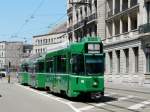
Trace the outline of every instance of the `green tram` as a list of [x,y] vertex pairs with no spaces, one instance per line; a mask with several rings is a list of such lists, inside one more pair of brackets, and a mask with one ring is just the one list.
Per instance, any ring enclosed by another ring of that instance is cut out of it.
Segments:
[[46,81],[45,86],[52,92],[65,94],[70,97],[76,97],[80,95],[90,95],[98,97],[104,95],[104,60],[105,56],[103,52],[103,45],[100,39],[101,38],[92,38],[87,37],[82,39],[82,41],[78,43],[74,43],[67,47],[68,48],[63,49],[53,52],[48,53],[45,57],[45,63]]
[[30,63],[28,62],[23,62],[20,66],[19,70],[20,70],[18,74],[18,79],[20,84],[21,83],[23,85],[28,85],[29,78],[29,74],[28,70]]
[[45,65],[45,58],[43,57],[39,57],[41,58],[37,58],[36,61],[33,62],[33,65],[31,69],[30,67],[30,76],[29,81],[30,79],[29,84],[30,86],[34,88],[38,88],[41,89],[45,88],[45,86],[46,76],[44,71],[45,71],[44,67],[45,67],[44,63]]
[[58,93],[67,95],[69,97],[76,97],[84,95],[89,95],[93,97],[91,98],[99,98],[104,95],[104,62],[105,56],[103,50],[103,46],[102,42],[100,38],[92,37],[88,37],[81,39],[83,40],[77,43],[73,43],[69,45],[64,48],[63,47],[58,50],[48,52],[47,54],[41,57],[36,59],[37,60],[33,62],[33,66],[29,69],[30,74],[29,76],[28,83],[31,87],[40,88],[45,88],[54,93]]

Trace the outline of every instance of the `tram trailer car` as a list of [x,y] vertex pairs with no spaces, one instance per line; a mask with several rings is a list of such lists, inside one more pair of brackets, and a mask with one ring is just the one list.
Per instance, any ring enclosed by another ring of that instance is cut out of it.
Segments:
[[28,69],[29,63],[25,62],[20,65],[20,70],[18,74],[19,83],[21,83],[23,85],[28,85],[29,77]]
[[43,89],[45,89],[45,86],[46,76],[44,72],[45,70],[44,71],[45,64],[44,66],[45,62],[45,58],[43,57],[39,57],[41,58],[37,58],[37,59],[34,63],[34,65],[32,69],[31,68],[30,79],[30,86],[34,88]]
[[80,42],[71,44],[71,45],[64,49],[53,52],[47,54],[45,58],[45,64],[46,80],[45,87],[49,89],[51,91],[56,93],[65,94],[69,97],[77,97],[81,95],[89,95],[93,98],[99,98],[104,95],[104,60],[105,56],[103,50],[103,46],[102,42],[100,38],[94,37],[86,37]]

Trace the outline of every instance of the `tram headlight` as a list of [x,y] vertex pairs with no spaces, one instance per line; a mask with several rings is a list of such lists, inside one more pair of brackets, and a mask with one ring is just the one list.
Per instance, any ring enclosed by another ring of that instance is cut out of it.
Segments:
[[97,86],[98,84],[99,83],[95,82],[94,81],[93,86]]
[[81,83],[84,83],[86,81],[82,80],[81,79]]

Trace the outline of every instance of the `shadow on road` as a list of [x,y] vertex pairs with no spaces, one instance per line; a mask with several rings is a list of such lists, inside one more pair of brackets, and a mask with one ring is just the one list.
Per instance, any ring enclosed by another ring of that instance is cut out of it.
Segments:
[[58,94],[50,92],[46,92],[49,94],[51,94],[57,97],[58,97],[69,100],[70,101],[76,102],[89,103],[105,103],[115,101],[119,100],[118,99],[110,96],[104,96],[98,99],[92,99],[88,96],[82,96],[74,98],[70,98],[65,95]]

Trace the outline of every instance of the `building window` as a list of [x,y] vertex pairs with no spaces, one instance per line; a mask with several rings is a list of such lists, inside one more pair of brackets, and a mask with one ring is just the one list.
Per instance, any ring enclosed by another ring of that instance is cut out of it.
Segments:
[[129,71],[129,49],[124,49],[125,59],[125,61],[126,73],[130,72]]
[[84,7],[85,15],[86,18],[87,16],[87,7]]
[[112,52],[107,53],[109,54],[110,66],[110,73],[112,73],[113,67],[113,63],[112,56]]
[[139,51],[138,53],[139,48],[138,47],[134,47],[136,48],[133,48],[135,59],[135,72],[136,72],[140,71],[138,70],[139,58]]
[[146,47],[148,48],[145,48],[146,56],[146,72],[150,73],[150,47]]
[[95,10],[97,13],[97,0],[95,0],[94,3]]
[[146,3],[147,15],[147,23],[150,23],[150,2],[148,2]]
[[123,16],[122,19],[122,29],[123,33],[128,32],[128,17],[127,16]]
[[120,51],[118,50],[116,51],[117,63],[117,72],[120,73]]
[[133,30],[137,29],[137,13],[135,13],[130,16],[131,22],[131,30]]

